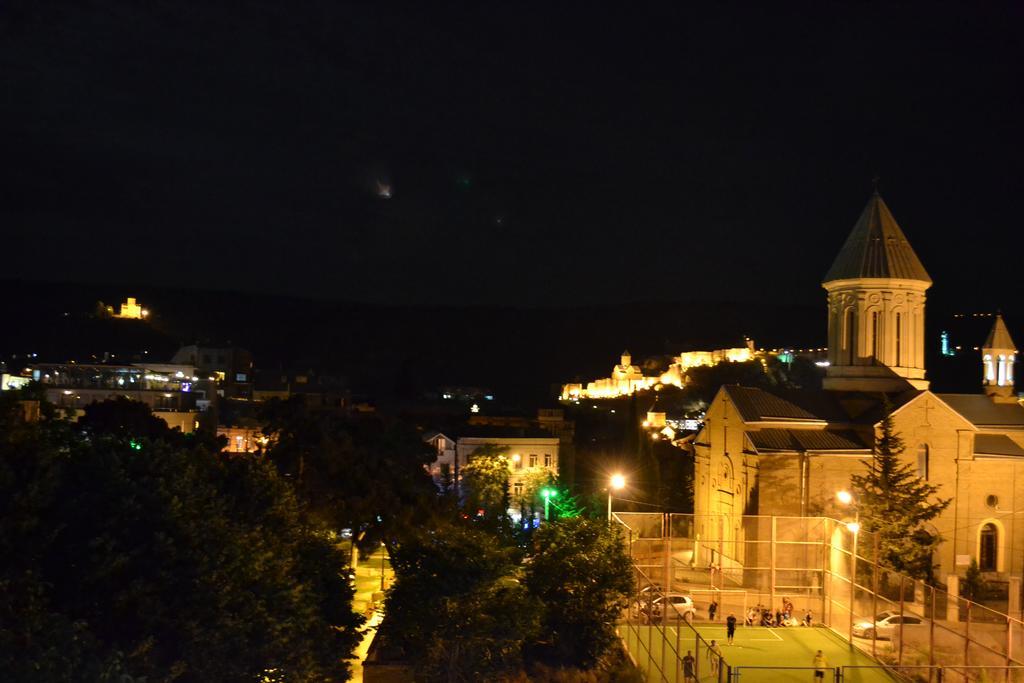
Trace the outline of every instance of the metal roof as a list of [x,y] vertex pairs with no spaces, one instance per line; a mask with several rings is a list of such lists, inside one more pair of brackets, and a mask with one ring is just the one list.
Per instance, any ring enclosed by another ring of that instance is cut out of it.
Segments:
[[771,392],[758,388],[729,385],[725,388],[745,422],[772,421],[819,421],[848,422],[850,418],[842,409],[835,392],[828,392],[821,390],[775,390]]
[[804,430],[782,429],[765,429],[746,433],[757,451],[870,451],[870,447],[852,430],[824,430],[808,429]]
[[824,283],[837,280],[860,278],[890,278],[923,281],[931,284],[931,279],[880,195],[876,191],[869,200],[861,215],[823,280]]
[[993,349],[1015,349],[1016,348],[1001,314],[997,314],[996,319],[984,345],[984,348]]
[[943,401],[974,425],[983,426],[1024,427],[1024,407],[1017,403],[997,403],[987,396],[979,394],[935,394]]
[[984,455],[1017,456],[1024,456],[1024,449],[1005,434],[978,434],[975,438],[974,453]]

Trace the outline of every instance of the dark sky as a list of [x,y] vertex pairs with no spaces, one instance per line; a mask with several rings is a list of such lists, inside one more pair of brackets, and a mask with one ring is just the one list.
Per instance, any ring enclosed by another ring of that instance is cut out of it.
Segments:
[[[1021,217],[1024,213],[1024,6],[1020,3],[674,3],[600,11],[595,3],[480,3],[476,8],[413,9],[396,2],[52,2],[0,2],[0,222],[6,238],[5,276],[225,288],[385,302],[550,304],[702,299],[824,301],[819,282],[880,175],[882,193],[936,282],[933,294],[980,309],[1019,295]],[[378,182],[391,187],[391,199],[378,198]]]

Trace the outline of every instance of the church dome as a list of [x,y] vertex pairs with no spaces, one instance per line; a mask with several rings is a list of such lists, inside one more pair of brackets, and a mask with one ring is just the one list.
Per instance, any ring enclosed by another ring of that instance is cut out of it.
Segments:
[[932,280],[880,195],[876,191],[869,200],[861,215],[823,280],[823,284],[839,280],[868,278],[875,279],[897,279],[923,281],[930,284]]

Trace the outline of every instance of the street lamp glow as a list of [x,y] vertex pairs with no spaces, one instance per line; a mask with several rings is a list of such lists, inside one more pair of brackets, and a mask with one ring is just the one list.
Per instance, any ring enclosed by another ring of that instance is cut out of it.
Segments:
[[856,534],[860,531],[860,526],[859,522],[851,522],[847,524],[847,527],[852,533]]
[[612,513],[612,490],[620,490],[624,488],[626,484],[625,477],[620,473],[616,473],[611,476],[608,489],[608,513],[607,517],[609,526],[611,525]]
[[545,522],[549,521],[549,503],[551,498],[557,497],[557,490],[545,486],[540,492],[544,500],[544,510]]
[[853,501],[853,496],[849,491],[845,490],[841,490],[837,492],[836,497],[839,502],[844,505],[850,505]]

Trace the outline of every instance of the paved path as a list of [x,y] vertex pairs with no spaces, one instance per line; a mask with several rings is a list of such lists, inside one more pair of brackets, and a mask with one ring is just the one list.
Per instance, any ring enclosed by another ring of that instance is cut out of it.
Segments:
[[368,558],[361,560],[356,568],[356,590],[353,602],[353,610],[367,616],[368,620],[362,629],[363,637],[356,649],[354,658],[350,661],[352,668],[352,682],[362,683],[362,665],[377,628],[383,617],[383,605],[374,605],[373,594],[381,592],[381,560],[384,559],[384,585],[388,588],[393,580],[393,573],[388,562],[385,549],[381,548]]

